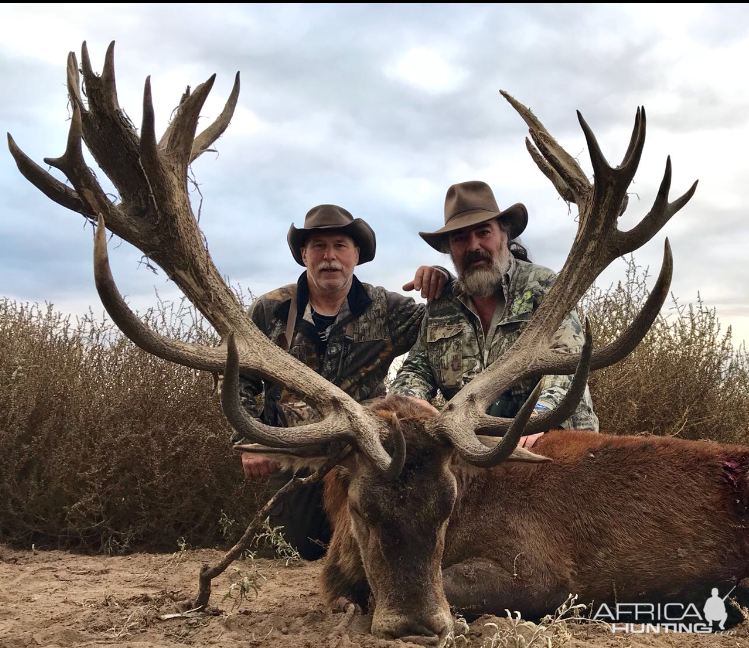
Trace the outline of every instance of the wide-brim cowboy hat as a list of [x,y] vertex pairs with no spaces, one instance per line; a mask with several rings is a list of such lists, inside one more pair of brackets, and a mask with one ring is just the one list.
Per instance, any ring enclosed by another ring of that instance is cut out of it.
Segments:
[[351,237],[360,249],[358,265],[371,261],[375,257],[376,245],[376,239],[374,231],[365,221],[359,218],[355,218],[346,210],[335,205],[320,205],[311,209],[306,215],[303,228],[296,228],[292,222],[287,235],[287,240],[292,254],[297,263],[304,266],[301,250],[310,234],[315,233],[323,233],[327,231],[338,231]]
[[441,252],[448,252],[447,235],[453,231],[472,226],[500,217],[505,225],[510,240],[517,238],[527,226],[528,216],[527,208],[521,203],[517,203],[504,210],[500,210],[490,186],[483,181],[469,181],[452,185],[447,191],[444,210],[445,226],[434,232],[419,232],[420,236],[432,247]]

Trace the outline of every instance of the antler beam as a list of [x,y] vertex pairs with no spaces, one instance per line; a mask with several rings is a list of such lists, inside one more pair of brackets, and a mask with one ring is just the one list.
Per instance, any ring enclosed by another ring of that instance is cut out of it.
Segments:
[[[104,226],[136,247],[161,267],[225,340],[232,333],[236,339],[236,368],[289,387],[317,409],[326,421],[289,430],[275,428],[276,442],[281,446],[303,446],[315,438],[329,441],[339,439],[354,442],[386,474],[400,469],[381,445],[387,428],[383,421],[360,406],[350,396],[272,343],[254,324],[214,265],[191,207],[187,177],[189,165],[215,142],[228,126],[237,103],[239,91],[239,73],[222,113],[206,130],[196,136],[199,115],[215,80],[215,75],[182,96],[176,115],[159,141],[156,136],[150,78],[146,78],[143,101],[143,119],[140,136],[119,104],[116,86],[113,43],[108,47],[101,76],[93,71],[87,46],[83,43],[80,70],[74,52],[69,54],[67,64],[67,85],[73,111],[65,154],[58,158],[45,158],[46,162],[64,173],[74,189],[68,188],[28,158],[8,135],[9,147],[23,176],[56,202],[97,222],[95,241],[95,280],[101,299],[116,324],[135,344],[160,357],[201,370],[223,372],[227,351],[166,339],[150,331],[127,306],[118,292],[109,267]],[[120,195],[119,203],[109,199],[83,157],[83,142]],[[247,431],[267,441],[268,429],[246,426]]]

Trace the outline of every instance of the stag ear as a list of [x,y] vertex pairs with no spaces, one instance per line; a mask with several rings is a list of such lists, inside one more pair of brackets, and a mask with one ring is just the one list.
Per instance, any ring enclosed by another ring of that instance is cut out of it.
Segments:
[[341,448],[340,444],[329,444],[325,446],[308,446],[296,448],[274,448],[255,443],[247,444],[237,443],[232,446],[236,451],[262,455],[267,458],[280,464],[283,469],[299,470],[304,469],[317,470],[332,456],[340,452]]

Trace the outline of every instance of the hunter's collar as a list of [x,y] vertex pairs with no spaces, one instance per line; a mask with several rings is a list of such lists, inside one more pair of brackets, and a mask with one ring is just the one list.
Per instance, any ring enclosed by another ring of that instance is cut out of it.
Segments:
[[[363,285],[354,274],[350,289],[347,296],[348,307],[352,316],[358,316],[368,307],[372,300]],[[302,317],[309,299],[309,288],[306,271],[299,276],[297,283],[297,319]]]

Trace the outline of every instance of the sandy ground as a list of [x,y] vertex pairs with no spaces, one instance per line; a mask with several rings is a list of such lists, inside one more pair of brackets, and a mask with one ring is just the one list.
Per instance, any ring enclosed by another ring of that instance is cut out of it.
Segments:
[[[214,581],[210,614],[196,614],[163,620],[160,616],[177,612],[176,602],[195,597],[200,565],[217,563],[223,554],[212,550],[185,551],[174,554],[136,554],[120,557],[84,556],[63,552],[19,551],[0,546],[0,648],[119,646],[137,648],[174,648],[184,646],[213,646],[219,648],[241,648],[255,646],[349,648],[387,648],[413,645],[376,639],[368,634],[369,619],[357,616],[344,627],[346,616],[326,609],[317,593],[320,564],[290,564],[272,560],[241,561],[233,564],[226,573]],[[553,645],[634,648],[641,646],[703,648],[749,646],[749,622],[736,627],[734,636],[671,634],[651,635],[611,634],[609,629],[588,624],[567,624],[566,629],[559,625]],[[494,648],[523,645],[516,642],[499,643],[492,622],[504,633],[513,633],[507,620],[484,616],[471,624],[466,636],[457,638],[455,646]],[[231,590],[233,579],[239,582],[247,575],[248,598],[240,600],[238,586]],[[527,640],[533,628],[522,629]],[[545,648],[546,643],[540,640],[532,645]],[[259,588],[256,594],[250,583],[255,582]]]

